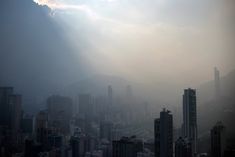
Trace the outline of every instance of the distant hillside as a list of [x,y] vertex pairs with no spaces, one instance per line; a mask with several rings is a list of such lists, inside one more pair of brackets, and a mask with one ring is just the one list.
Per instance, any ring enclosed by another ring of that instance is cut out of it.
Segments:
[[[235,99],[234,95],[235,91],[235,70],[232,71],[226,75],[221,77],[221,95],[227,97],[231,97],[229,98]],[[214,99],[214,80],[207,82],[199,86],[198,89],[199,104]]]
[[[0,82],[0,86],[13,86],[18,94],[22,94],[24,99],[24,105],[36,107],[36,103],[40,102],[51,93],[53,93],[62,87],[73,82],[74,82],[84,76],[87,69],[87,67],[82,64],[79,58],[81,50],[73,50],[63,35],[63,30],[54,19],[54,18],[50,16],[50,10],[46,7],[39,6],[31,0],[1,0],[0,9],[0,69],[1,73]],[[77,57],[73,57],[75,53]]]
[[94,95],[102,96],[106,96],[107,95],[107,91],[108,85],[111,85],[113,89],[113,93],[116,95],[124,94],[124,93],[126,89],[127,85],[131,85],[132,84],[128,81],[122,78],[116,76],[106,75],[95,75],[86,79],[81,80],[68,86],[61,91],[61,93],[67,95],[71,96],[75,96],[79,94],[80,93],[88,93]]
[[214,95],[214,81],[211,81],[202,85],[198,88],[199,101],[198,108],[198,116],[199,132],[205,134],[205,132],[210,130],[213,125],[218,121],[222,121],[225,125],[227,128],[228,134],[231,134],[230,135],[235,133],[235,128],[233,120],[235,112],[235,69],[225,76],[221,77],[221,85],[222,93],[220,98],[215,98]]

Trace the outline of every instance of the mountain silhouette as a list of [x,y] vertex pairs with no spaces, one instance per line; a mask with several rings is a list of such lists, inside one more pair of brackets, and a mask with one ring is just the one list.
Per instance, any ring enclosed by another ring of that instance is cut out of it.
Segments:
[[[64,37],[61,29],[50,14],[50,8],[39,6],[31,0],[2,0],[0,6],[0,70],[1,74],[0,81],[0,86],[13,86],[19,94],[23,94],[24,98],[27,99],[41,100],[45,97],[67,84],[74,82],[84,75],[85,71],[85,67],[82,64],[78,56],[74,57],[74,50],[72,50]],[[24,103],[35,103],[29,100],[25,100]],[[75,53],[79,56],[79,50]]]

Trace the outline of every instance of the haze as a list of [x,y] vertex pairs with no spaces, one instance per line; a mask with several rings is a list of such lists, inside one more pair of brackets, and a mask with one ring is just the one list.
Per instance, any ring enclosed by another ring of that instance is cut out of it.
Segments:
[[38,96],[40,100],[55,91],[60,90],[78,81],[97,74],[102,75],[117,76],[144,86],[148,90],[157,90],[162,93],[174,90],[178,92],[187,87],[196,87],[203,83],[213,79],[213,70],[215,66],[219,68],[222,76],[227,74],[234,69],[234,33],[232,29],[234,25],[234,0],[228,0],[223,1],[217,0],[145,0],[54,0],[25,0],[19,2],[15,0],[3,0],[1,7],[1,42],[1,68],[2,74],[1,85],[12,85],[27,95]]
[[[98,0],[81,1],[77,0],[63,1],[54,0],[46,1],[34,0],[40,5],[45,5],[51,8],[51,16],[52,20],[56,20],[57,24],[63,28],[62,34],[70,41],[71,46],[78,50],[82,47],[82,53],[96,72],[107,74],[118,75],[132,80],[155,83],[163,80],[170,83],[174,82],[178,84],[187,85],[196,85],[211,79],[212,68],[217,65],[225,75],[234,68],[234,64],[231,59],[235,56],[231,48],[229,36],[232,32],[231,25],[234,21],[233,17],[232,6],[233,2],[228,0],[227,1],[201,0],[197,1],[179,0],[175,1],[169,0],[150,0],[146,1],[136,0],[115,0],[111,1],[105,0]],[[86,48],[81,44],[81,40],[87,44]]]

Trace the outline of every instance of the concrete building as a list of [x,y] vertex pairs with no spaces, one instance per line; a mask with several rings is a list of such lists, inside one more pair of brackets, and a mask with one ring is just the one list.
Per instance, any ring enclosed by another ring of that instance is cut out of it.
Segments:
[[155,145],[155,157],[172,157],[173,155],[173,120],[172,115],[169,110],[163,109],[162,113],[161,111],[160,114],[160,118],[156,119],[155,118],[154,125]]
[[192,147],[191,143],[187,141],[187,138],[186,140],[181,137],[179,137],[175,143],[175,157],[192,157]]
[[212,157],[223,157],[224,155],[224,153],[226,145],[226,137],[225,133],[226,134],[224,125],[220,122],[216,122],[218,123],[211,129],[211,153]]
[[183,137],[188,139],[192,144],[192,150],[193,156],[196,156],[197,152],[197,113],[196,96],[196,90],[189,88],[184,90],[183,99],[183,126],[182,124]]
[[70,121],[72,118],[72,100],[68,97],[61,96],[57,95],[53,96],[52,96],[47,99],[48,115],[48,123],[50,127],[54,127],[60,130],[62,132],[60,133],[68,134],[70,131],[69,127],[70,125]]
[[112,142],[113,148],[113,157],[137,157],[138,152],[143,152],[143,141],[141,140],[136,139],[136,137],[134,136],[132,137],[123,137],[119,140],[118,141],[114,141]]

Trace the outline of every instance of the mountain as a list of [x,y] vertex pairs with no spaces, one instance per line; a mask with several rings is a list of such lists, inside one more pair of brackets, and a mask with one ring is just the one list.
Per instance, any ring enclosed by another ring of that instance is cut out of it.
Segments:
[[[46,97],[64,86],[72,83],[84,76],[86,71],[79,56],[81,50],[73,50],[63,35],[64,33],[62,29],[50,14],[50,10],[46,7],[39,6],[31,0],[1,0],[0,5],[0,70],[1,74],[0,81],[0,86],[13,86],[18,93],[23,95],[24,103],[30,105],[41,101]],[[76,58],[74,55],[76,52]]]
[[235,70],[234,70],[229,73],[221,78],[221,97],[215,98],[214,95],[214,81],[211,81],[206,83],[202,85],[198,88],[199,101],[198,106],[198,116],[199,132],[203,134],[209,134],[209,132],[208,132],[217,121],[222,121],[227,128],[227,131],[229,136],[234,136],[235,138],[235,127],[233,123],[233,120],[235,112],[235,99],[234,95],[235,91]]
[[66,95],[75,96],[79,94],[80,93],[89,93],[93,95],[102,96],[106,96],[108,87],[110,85],[112,86],[113,92],[116,96],[124,94],[127,86],[133,84],[133,81],[131,84],[131,82],[120,77],[109,75],[94,75],[86,79],[81,80],[68,86],[61,91],[61,93]]

